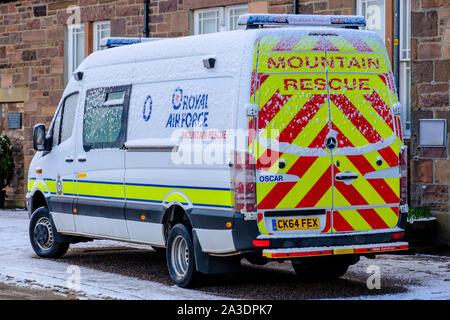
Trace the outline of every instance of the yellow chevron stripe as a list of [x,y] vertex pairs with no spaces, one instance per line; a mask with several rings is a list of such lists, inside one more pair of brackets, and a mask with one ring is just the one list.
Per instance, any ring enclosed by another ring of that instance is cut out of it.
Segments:
[[[329,167],[331,162],[330,157],[318,157],[309,169],[303,176],[300,181],[296,183],[296,184],[280,202],[276,208],[292,208],[296,206],[305,196],[321,177]],[[331,189],[326,193],[316,205],[316,207],[323,206],[330,206],[331,202]],[[322,204],[327,203],[324,205]]]
[[367,223],[365,219],[356,211],[358,210],[340,210],[339,213],[355,231],[370,230],[372,230],[371,226]]

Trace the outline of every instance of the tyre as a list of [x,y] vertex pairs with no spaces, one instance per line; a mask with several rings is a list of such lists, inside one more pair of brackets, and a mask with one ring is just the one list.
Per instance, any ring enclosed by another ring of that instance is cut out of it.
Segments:
[[344,275],[348,269],[350,263],[340,262],[331,262],[309,263],[305,263],[298,261],[293,260],[292,263],[293,268],[298,278],[303,281],[324,280],[329,280],[338,278]]
[[172,280],[177,286],[185,288],[193,286],[197,273],[195,263],[195,258],[193,242],[191,234],[187,227],[182,224],[176,224],[169,232],[166,253],[166,259],[169,273]]
[[29,236],[32,248],[38,256],[48,258],[58,258],[64,255],[67,251],[69,247],[69,243],[63,242],[58,242],[57,240],[60,236],[55,227],[47,208],[41,207],[34,211],[30,220],[29,227]]

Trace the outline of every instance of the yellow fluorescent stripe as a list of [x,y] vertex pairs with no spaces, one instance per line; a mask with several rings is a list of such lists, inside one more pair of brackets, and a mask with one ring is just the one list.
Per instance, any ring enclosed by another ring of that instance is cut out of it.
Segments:
[[38,188],[45,192],[49,192],[49,190],[46,185],[46,184],[41,181],[35,181],[35,182],[32,187],[32,191],[33,190],[37,188]]
[[317,43],[320,39],[320,36],[305,36],[301,38],[293,48],[292,51],[310,51],[315,47]]
[[[204,190],[198,189],[178,188],[177,190],[181,191],[193,203],[219,205],[232,206],[231,197],[230,195],[231,191],[227,190]],[[174,188],[170,187],[163,187],[141,186],[133,186],[127,185],[125,189],[127,199],[138,199],[159,201],[163,201],[165,197]],[[186,202],[184,200],[179,202]]]
[[[394,133],[386,122],[377,112],[364,97],[363,95],[366,94],[370,95],[372,93],[372,89],[370,90],[346,90],[348,91],[340,90],[336,90],[332,92],[344,94],[371,125],[378,133],[381,137],[386,138],[391,137]],[[377,92],[382,91],[386,88],[381,80],[378,76],[367,76],[368,80],[369,78],[370,87],[375,89]],[[341,79],[345,79],[349,75],[333,75],[329,77]],[[389,106],[391,101],[385,99],[385,103]],[[348,80],[352,81],[353,77]]]
[[327,100],[325,102],[313,118],[312,118],[293,142],[293,144],[306,148],[311,144],[325,125],[328,125],[328,109]]
[[370,230],[372,229],[369,224],[365,221],[357,211],[358,210],[339,210],[339,212],[344,219],[349,223],[354,230]]
[[275,46],[281,39],[281,37],[263,37],[259,42],[259,51],[261,52],[272,51]]
[[398,219],[397,215],[395,214],[391,208],[376,208],[375,210],[382,220],[387,224],[389,228],[395,227],[397,225]]
[[124,199],[124,186],[121,184],[109,184],[97,183],[78,181],[78,194],[83,195],[99,196],[106,197],[110,197]]
[[[321,177],[324,173],[330,166],[331,161],[330,157],[319,157],[310,168],[288,193],[278,205],[277,208],[291,208],[296,206],[304,197]],[[331,205],[331,198],[328,205]]]
[[322,51],[317,51],[315,52],[281,52],[261,53],[258,58],[258,73],[267,73],[288,72],[293,73],[304,72],[326,72],[325,55]]
[[[362,173],[354,166],[352,162],[348,161],[349,162],[345,162],[345,166],[341,165],[342,170],[349,171],[358,173],[358,178],[352,182],[352,186],[356,188],[361,194],[366,201],[370,204],[382,204],[387,203],[383,199],[378,193],[371,185],[368,180],[364,179]],[[346,157],[344,156],[334,156],[335,159],[340,161]],[[335,181],[335,185],[339,183],[342,184],[345,183],[340,181]],[[335,203],[336,206],[340,206],[340,203]]]
[[63,191],[63,195],[64,193],[75,194],[76,192],[75,188],[76,186],[76,182],[70,181],[62,181]]
[[[335,104],[330,100],[331,114],[331,119],[332,121],[349,141],[355,146],[365,146],[369,144],[367,140],[362,134],[351,122]],[[338,145],[339,147],[339,140]]]
[[374,38],[367,38],[363,40],[375,53],[380,53],[384,54],[385,52],[384,45]]
[[339,51],[358,51],[351,45],[352,44],[345,39],[346,38],[341,37],[327,37],[327,38],[335,47],[339,49]]

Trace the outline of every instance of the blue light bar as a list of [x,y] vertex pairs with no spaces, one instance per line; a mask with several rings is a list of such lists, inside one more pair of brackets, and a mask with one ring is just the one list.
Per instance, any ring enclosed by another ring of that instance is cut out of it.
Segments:
[[164,38],[143,38],[123,37],[109,37],[101,39],[100,44],[101,47],[111,48],[116,47],[133,44],[140,43],[156,41],[160,40],[164,40]]
[[247,14],[239,16],[238,23],[240,25],[245,25],[249,28],[264,25],[278,25],[309,26],[324,26],[347,27],[362,27],[366,26],[366,22],[364,16],[344,15],[340,16],[334,15],[305,15],[297,14],[299,15],[283,14]]

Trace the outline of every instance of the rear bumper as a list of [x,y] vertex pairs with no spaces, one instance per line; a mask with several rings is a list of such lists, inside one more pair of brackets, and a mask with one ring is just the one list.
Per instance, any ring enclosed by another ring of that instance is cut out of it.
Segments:
[[[284,235],[261,235],[257,226],[257,222],[253,220],[247,221],[235,214],[233,233],[232,234],[235,249],[242,253],[259,252],[263,251],[268,252],[276,252],[274,250],[281,252],[302,252],[307,249],[310,251],[317,251],[316,248],[328,248],[327,250],[356,248],[358,245],[358,250],[352,254],[368,254],[381,253],[385,251],[375,250],[364,252],[360,251],[364,248],[377,245],[383,247],[403,240],[401,234],[405,229],[398,227],[390,229],[354,232],[313,234],[300,236]],[[406,242],[402,245],[401,250],[408,250],[403,246],[408,244]],[[254,240],[257,240],[256,245]]]
[[390,243],[383,243],[359,245],[333,246],[302,248],[263,249],[262,253],[263,256],[270,259],[278,259],[310,257],[355,254],[372,254],[389,253],[399,251],[404,251],[409,249],[408,242],[392,242]]

